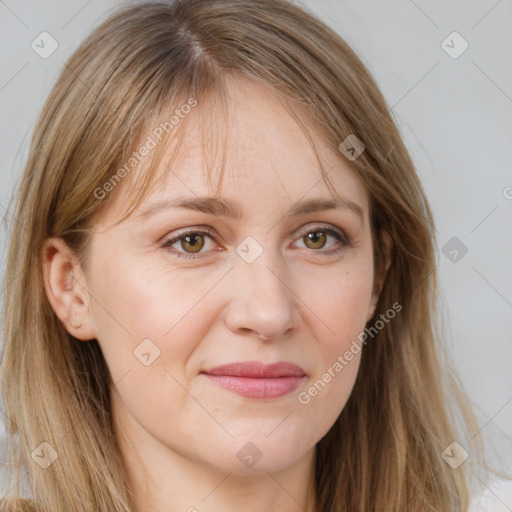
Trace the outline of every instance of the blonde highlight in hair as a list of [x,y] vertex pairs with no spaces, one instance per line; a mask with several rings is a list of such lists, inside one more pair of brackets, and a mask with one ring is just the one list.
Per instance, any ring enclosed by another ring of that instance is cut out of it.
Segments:
[[[4,282],[4,345],[0,371],[10,443],[12,491],[0,506],[4,510],[135,512],[134,500],[114,431],[109,396],[112,383],[97,340],[85,343],[70,336],[51,308],[44,291],[41,259],[43,243],[49,237],[63,237],[86,268],[94,219],[104,213],[118,189],[99,200],[95,194],[126,162],[132,152],[158,124],[170,119],[174,110],[194,97],[204,118],[209,155],[227,142],[210,127],[219,116],[227,116],[226,78],[246,79],[273,89],[308,134],[335,149],[351,133],[363,141],[366,149],[351,165],[369,190],[376,276],[383,272],[382,230],[389,233],[393,241],[393,254],[374,319],[398,302],[404,307],[362,354],[361,365],[352,394],[333,427],[317,445],[316,480],[318,512],[369,511],[464,511],[469,504],[469,470],[484,458],[480,438],[469,439],[478,428],[458,380],[442,370],[447,363],[436,325],[437,302],[435,244],[432,215],[413,165],[378,87],[357,55],[336,33],[303,9],[283,0],[185,0],[169,2],[148,2],[122,8],[99,26],[68,60],[44,107],[32,140],[28,160],[17,191]],[[127,179],[137,190],[127,215],[131,214],[147,193],[168,143],[176,144],[175,155],[186,132],[186,118],[165,136],[148,160]],[[442,451],[456,439],[474,456],[455,471],[441,459]],[[58,460],[45,470],[34,464],[30,453],[44,441],[58,452]],[[21,469],[28,468],[32,502],[21,499]],[[455,429],[459,416],[465,429]]]

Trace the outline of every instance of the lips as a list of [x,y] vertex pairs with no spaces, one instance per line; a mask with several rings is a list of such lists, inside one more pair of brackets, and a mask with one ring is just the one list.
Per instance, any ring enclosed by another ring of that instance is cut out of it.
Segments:
[[255,361],[238,362],[215,367],[201,372],[213,383],[227,390],[247,398],[267,400],[279,398],[288,394],[295,390],[306,376],[302,368],[292,363],[282,362],[271,364],[265,364]]
[[305,375],[304,369],[294,364],[285,362],[280,362],[272,364],[265,364],[254,361],[245,361],[219,366],[203,372],[209,375],[217,375],[243,377],[263,378],[296,377],[301,377]]

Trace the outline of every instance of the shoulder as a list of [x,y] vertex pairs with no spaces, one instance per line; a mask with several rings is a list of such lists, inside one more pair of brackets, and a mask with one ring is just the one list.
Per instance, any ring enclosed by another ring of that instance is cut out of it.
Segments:
[[469,512],[510,512],[512,509],[512,480],[508,480],[503,478],[499,478],[495,477],[488,483],[481,495],[474,498],[468,511]]

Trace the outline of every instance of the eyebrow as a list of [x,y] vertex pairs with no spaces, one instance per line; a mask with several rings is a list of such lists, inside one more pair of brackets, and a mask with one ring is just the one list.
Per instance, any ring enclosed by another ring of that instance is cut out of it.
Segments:
[[[151,205],[136,216],[138,218],[145,218],[158,212],[172,208],[183,208],[219,217],[225,217],[240,220],[243,218],[243,210],[239,203],[230,202],[222,199],[211,197],[181,197],[171,200],[162,200]],[[305,215],[311,213],[336,209],[344,210],[356,214],[362,221],[364,217],[363,209],[359,204],[342,197],[334,199],[313,199],[301,201],[293,205],[285,215],[285,217],[291,217]]]

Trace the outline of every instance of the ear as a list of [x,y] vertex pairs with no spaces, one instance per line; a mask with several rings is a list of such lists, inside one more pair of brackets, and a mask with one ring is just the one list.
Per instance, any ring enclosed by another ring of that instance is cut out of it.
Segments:
[[374,276],[374,281],[372,294],[367,317],[367,323],[372,318],[375,312],[377,305],[392,259],[391,254],[393,245],[391,237],[388,232],[383,230],[380,234],[381,244],[383,253],[384,263],[380,273]]
[[57,316],[65,326],[67,332],[76,338],[86,341],[96,338],[96,333],[93,327],[89,297],[86,287],[86,280],[76,256],[63,239],[59,238],[48,238],[43,245],[42,258],[43,279],[46,293],[51,306]]

